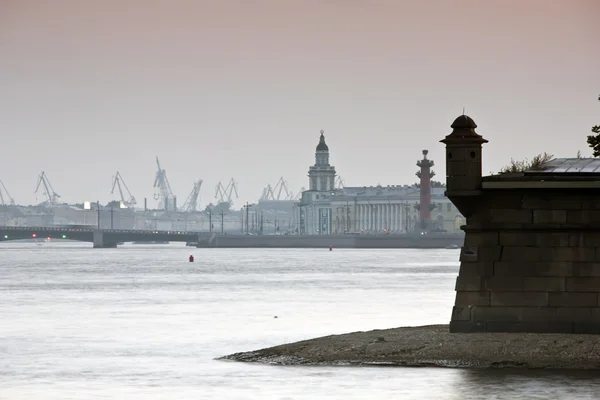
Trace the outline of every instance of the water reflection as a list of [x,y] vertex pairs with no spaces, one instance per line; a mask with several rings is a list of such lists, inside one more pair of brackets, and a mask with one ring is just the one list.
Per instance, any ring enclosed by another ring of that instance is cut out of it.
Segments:
[[596,398],[600,390],[600,377],[594,372],[503,370],[465,370],[438,368],[344,367],[284,367],[216,361],[214,357],[325,335],[389,327],[443,323],[449,320],[458,266],[456,250],[294,250],[194,249],[195,263],[186,262],[191,249],[180,246],[124,246],[118,249],[94,249],[84,246],[50,244],[38,247],[0,244],[0,398],[13,400],[82,398],[155,399],[213,398],[218,399],[507,399]]
[[497,369],[495,370],[464,370],[457,376],[458,380],[455,389],[457,395],[463,398],[486,399],[526,398],[531,399],[597,399],[600,395],[600,371],[581,371],[553,370]]

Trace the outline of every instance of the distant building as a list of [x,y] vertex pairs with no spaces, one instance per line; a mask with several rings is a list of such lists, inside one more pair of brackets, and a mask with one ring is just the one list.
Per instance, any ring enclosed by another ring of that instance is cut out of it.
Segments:
[[[422,230],[431,231],[445,231],[451,233],[461,232],[459,227],[466,222],[462,215],[444,194],[446,188],[431,188],[430,195],[431,209],[430,219],[425,226],[420,219],[421,189],[416,185],[371,186],[335,188],[336,169],[329,162],[329,150],[322,130],[319,142],[316,148],[315,164],[309,168],[309,190],[303,192],[295,213],[299,234],[316,235],[343,234],[383,234],[413,232]],[[432,166],[433,162],[424,163],[422,159],[418,165]]]

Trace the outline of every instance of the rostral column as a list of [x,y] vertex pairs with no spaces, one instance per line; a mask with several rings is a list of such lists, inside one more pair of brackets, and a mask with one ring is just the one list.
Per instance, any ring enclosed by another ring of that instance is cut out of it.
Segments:
[[429,228],[431,219],[431,212],[436,206],[431,204],[431,179],[436,173],[430,169],[435,163],[431,160],[427,159],[428,150],[423,150],[422,153],[424,157],[422,160],[417,161],[417,166],[421,168],[416,174],[420,179],[420,203],[415,206],[420,212],[420,223],[421,229],[426,230]]

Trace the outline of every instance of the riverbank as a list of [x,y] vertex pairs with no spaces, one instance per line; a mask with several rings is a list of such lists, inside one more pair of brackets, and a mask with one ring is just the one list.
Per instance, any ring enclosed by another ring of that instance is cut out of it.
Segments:
[[403,234],[377,235],[294,235],[215,235],[203,238],[198,242],[193,243],[198,247],[233,248],[327,248],[331,246],[335,249],[347,248],[366,249],[399,249],[403,248],[426,249],[460,248],[464,243],[464,234],[447,234],[433,232],[427,235]]
[[277,346],[259,350],[232,354],[218,359],[281,365],[363,365],[495,368],[595,369],[600,369],[600,335],[564,334],[496,333],[450,334],[447,325],[416,326],[334,335]]

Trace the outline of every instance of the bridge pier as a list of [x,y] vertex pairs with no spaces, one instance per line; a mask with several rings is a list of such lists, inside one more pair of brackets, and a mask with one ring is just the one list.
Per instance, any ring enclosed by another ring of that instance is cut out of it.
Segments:
[[114,242],[105,242],[104,239],[104,234],[102,231],[96,230],[93,233],[93,248],[116,248],[118,243]]
[[213,233],[210,235],[205,234],[207,233],[198,233],[196,243],[196,247],[199,248],[214,247],[216,243],[216,238],[217,234]]

